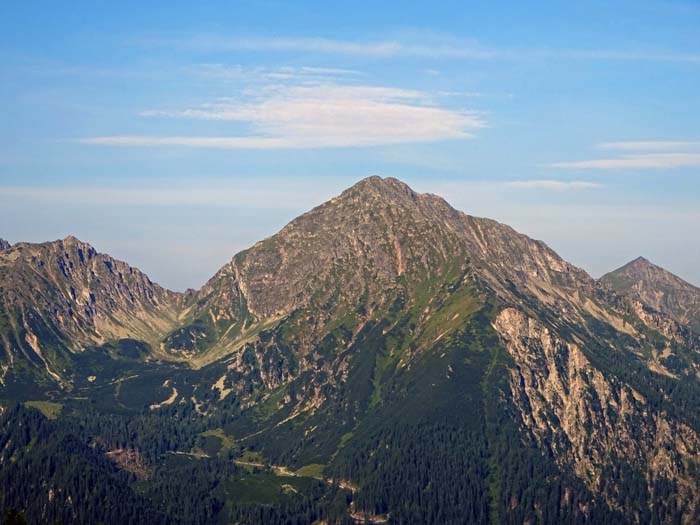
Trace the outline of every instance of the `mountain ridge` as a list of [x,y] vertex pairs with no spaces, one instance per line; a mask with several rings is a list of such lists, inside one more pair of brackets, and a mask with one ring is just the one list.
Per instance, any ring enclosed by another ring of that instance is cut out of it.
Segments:
[[34,364],[44,368],[51,378],[62,384],[66,379],[62,369],[72,353],[81,352],[84,347],[125,338],[136,338],[153,342],[159,338],[158,332],[176,323],[181,295],[158,286],[139,270],[97,251],[89,244],[69,236],[63,239],[44,243],[18,243],[0,253],[0,319],[3,329],[1,335],[7,361],[2,368],[3,378],[10,368],[8,364],[19,358],[28,365]]
[[[407,523],[415,512],[431,514],[435,508],[406,509],[391,488],[398,478],[417,488],[423,479],[442,479],[436,468],[460,482],[439,485],[457,503],[466,491],[477,495],[473,515],[533,522],[546,505],[552,522],[621,515],[639,523],[680,515],[688,524],[700,518],[700,489],[694,481],[695,465],[700,465],[700,417],[693,399],[700,397],[700,337],[665,312],[620,292],[563,259],[542,241],[534,240],[497,221],[469,216],[435,195],[417,193],[397,179],[370,177],[295,219],[275,234],[234,255],[200,290],[179,294],[160,288],[140,272],[72,238],[43,245],[20,244],[0,253],[2,335],[8,360],[3,361],[3,379],[26,359],[48,373],[41,396],[65,402],[71,389],[109,411],[112,403],[127,411],[146,410],[149,415],[184,410],[213,421],[246,450],[293,471],[314,465],[329,479],[341,479],[356,487],[356,508],[371,515],[393,514]],[[527,495],[516,480],[518,472],[530,472],[541,492]],[[68,394],[49,388],[58,375]],[[457,517],[464,510],[455,504],[446,511]],[[629,495],[630,480],[642,496]]]
[[638,257],[619,268],[602,276],[600,280],[619,293],[648,305],[700,333],[700,288],[686,281],[665,269],[652,263],[643,257]]
[[[397,178],[372,176],[360,181],[333,198],[296,218],[275,234],[238,253],[198,290],[173,292],[157,285],[137,269],[98,253],[93,247],[72,236],[48,243],[17,243],[4,257],[5,263],[19,250],[51,246],[70,246],[76,251],[106,258],[144,278],[143,286],[151,287],[169,303],[168,321],[146,337],[161,358],[184,360],[195,358],[202,349],[214,347],[224,340],[211,356],[200,359],[199,366],[220,358],[262,327],[268,327],[299,308],[308,307],[312,294],[304,289],[303,282],[328,273],[328,267],[316,258],[325,251],[337,258],[339,246],[322,245],[329,236],[345,235],[346,245],[342,248],[347,260],[359,261],[368,256],[368,268],[374,269],[375,291],[395,287],[399,278],[411,280],[411,275],[427,273],[445,263],[451,257],[469,261],[470,271],[509,300],[519,300],[511,288],[516,282],[521,291],[550,303],[572,300],[566,288],[586,289],[588,294],[599,295],[598,282],[586,272],[562,259],[542,241],[532,239],[497,221],[470,216],[453,208],[442,198],[433,194],[419,194]],[[290,256],[286,246],[297,242],[308,244]],[[414,226],[414,231],[394,232],[401,222]],[[434,240],[412,247],[420,256],[410,253],[411,243],[421,242],[420,237]],[[339,289],[338,284],[329,285],[330,277],[316,288]],[[282,281],[270,282],[275,272],[285,276]],[[466,272],[465,262],[459,262],[453,270]],[[144,329],[122,335],[144,337]],[[600,315],[596,306],[583,305],[593,311],[585,314]],[[382,248],[369,253],[364,248],[374,244]],[[364,269],[357,269],[354,276],[361,282]],[[376,232],[377,220],[383,221],[384,231]],[[321,245],[310,249],[308,243],[320,239]],[[351,223],[353,228],[344,230],[337,223]],[[332,224],[327,231],[320,231],[319,224]],[[93,334],[93,342],[106,342],[99,335]],[[357,213],[367,213],[359,221],[352,216]],[[80,300],[72,291],[69,299]],[[167,326],[176,329],[168,334]]]
[[[434,270],[442,272],[444,263],[463,269],[466,260],[503,294],[510,293],[500,274],[507,274],[509,279],[525,284],[532,278],[552,282],[571,274],[576,281],[585,281],[587,287],[592,288],[595,282],[586,272],[566,262],[541,241],[535,241],[496,221],[469,216],[452,208],[444,199],[432,194],[418,194],[398,179],[374,177],[364,179],[335,197],[293,220],[274,235],[237,254],[192,297],[195,303],[208,303],[208,317],[219,320],[222,316],[232,321],[250,315],[261,320],[278,318],[306,305],[313,294],[308,289],[340,290],[337,279],[346,279],[345,289],[351,288],[349,275],[340,275],[333,266],[341,257],[347,267],[353,269],[355,282],[368,284],[367,292],[371,297],[376,291],[394,287],[399,276],[411,281],[417,276],[423,278]],[[514,242],[523,255],[522,260],[504,262]],[[352,302],[359,298],[350,289],[344,298]],[[193,316],[200,320],[206,314],[200,311]],[[217,290],[224,290],[217,302]]]

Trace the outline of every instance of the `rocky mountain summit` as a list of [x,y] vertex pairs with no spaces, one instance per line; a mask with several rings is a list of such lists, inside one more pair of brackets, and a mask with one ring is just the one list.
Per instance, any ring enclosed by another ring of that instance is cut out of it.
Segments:
[[[454,209],[440,197],[429,194],[417,194],[401,181],[391,178],[371,177],[360,182],[337,197],[294,220],[277,234],[238,254],[192,297],[190,317],[195,320],[194,332],[209,324],[216,335],[199,341],[193,336],[166,341],[171,350],[191,351],[226,345],[232,348],[242,335],[236,323],[246,323],[245,333],[250,333],[251,327],[274,323],[304,309],[325,317],[314,322],[316,335],[323,332],[326,323],[336,317],[362,309],[361,316],[365,321],[401,292],[410,301],[423,285],[470,274],[497,291],[499,295],[514,300],[513,287],[517,285],[520,292],[536,295],[549,294],[556,287],[592,290],[596,284],[586,273],[561,259],[543,243],[534,241],[495,221],[468,216]],[[179,341],[186,345],[178,348]]]
[[72,236],[61,240],[38,244],[18,243],[0,253],[0,334],[5,356],[0,379],[14,366],[29,371],[37,367],[60,384],[64,379],[63,372],[72,354],[81,352],[85,347],[127,338],[155,342],[167,331],[176,325],[181,295],[164,289],[151,281],[145,274],[121,261],[99,253],[91,246]]
[[[460,501],[469,492],[473,516],[521,523],[574,521],[693,523],[700,519],[700,487],[695,476],[700,462],[700,336],[695,333],[697,289],[645,261],[636,261],[598,281],[563,259],[547,246],[495,221],[463,214],[436,195],[417,193],[397,179],[370,177],[289,223],[278,233],[237,254],[199,290],[181,295],[159,287],[138,271],[73,238],[42,244],[20,243],[0,253],[0,335],[4,344],[3,377],[18,392],[32,372],[34,388],[71,390],[70,379],[91,375],[84,363],[96,363],[112,375],[93,389],[126,407],[126,393],[139,392],[138,401],[153,411],[192,404],[195,413],[228,421],[227,431],[239,442],[284,468],[322,467],[325,476],[356,488],[356,506],[366,515],[390,515],[411,522],[412,513],[430,512],[432,489],[448,501]],[[138,342],[144,368],[124,368],[112,345]],[[418,510],[388,496],[398,482],[421,491],[407,499],[428,501]],[[111,349],[109,365],[105,365],[95,347]],[[90,398],[93,379],[83,380],[81,395]],[[523,489],[522,471],[538,491]],[[448,480],[435,489],[420,480]],[[458,517],[464,507],[447,507]]]
[[639,257],[618,269],[603,276],[601,280],[619,293],[648,305],[700,333],[700,289],[662,268],[653,264],[643,257]]

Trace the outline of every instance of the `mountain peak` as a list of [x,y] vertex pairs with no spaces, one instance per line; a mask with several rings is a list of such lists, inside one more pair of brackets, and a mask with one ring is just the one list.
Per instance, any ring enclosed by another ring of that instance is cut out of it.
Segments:
[[[79,350],[91,345],[130,336],[152,343],[175,325],[180,295],[162,288],[137,269],[106,254],[100,254],[90,245],[71,235],[62,239],[39,243],[18,243],[8,252],[0,252],[0,280],[2,291],[0,304],[0,324],[14,322],[30,334],[50,333],[59,334],[61,350]],[[45,361],[47,373],[56,380],[62,376],[61,368],[49,369],[50,365]],[[35,353],[40,363],[43,359],[40,348],[26,351]],[[21,337],[14,348],[22,348],[23,341]]]
[[383,178],[379,176],[375,175],[361,180],[343,192],[340,197],[351,197],[361,195],[374,195],[384,199],[395,200],[414,200],[417,194],[405,183],[396,178],[390,177]]
[[337,196],[296,218],[276,234],[239,253],[211,279],[197,295],[202,309],[211,308],[218,317],[222,311],[230,312],[230,319],[238,319],[241,303],[257,319],[276,319],[301,309],[319,309],[329,316],[359,308],[361,303],[376,309],[392,299],[391,294],[399,289],[408,296],[431,283],[470,272],[510,301],[515,299],[511,287],[518,286],[542,295],[541,289],[549,289],[553,286],[592,286],[592,279],[584,272],[568,264],[542,243],[531,239],[496,221],[472,217],[456,210],[444,199],[434,194],[414,192],[406,183],[394,178],[373,176],[361,180]]
[[81,252],[91,257],[98,254],[97,250],[90,244],[79,239],[72,234],[64,238],[36,243],[32,242],[20,242],[12,245],[0,237],[0,251],[8,250],[11,248],[16,248],[26,255],[29,256],[37,250],[61,251],[72,252]]
[[393,177],[382,177],[378,175],[373,175],[362,179],[349,188],[350,191],[354,188],[375,188],[380,189],[385,188],[394,188],[398,187],[405,188],[410,190],[409,186],[405,183],[398,179]]
[[92,248],[92,246],[88,243],[83,241],[72,235],[69,235],[64,238],[57,241],[68,246],[76,246]]
[[[634,284],[643,282],[649,284],[653,281],[657,281],[661,280],[668,281],[676,281],[680,283],[685,283],[681,279],[665,269],[653,263],[644,257],[639,256],[615,270],[603,276],[601,280],[608,282],[613,288],[622,286],[623,281],[626,288]],[[684,284],[691,286],[688,282]]]
[[633,277],[638,278],[650,272],[656,272],[660,271],[664,272],[666,271],[659,267],[643,256],[639,256],[628,262],[612,272],[606,275],[606,277],[613,274],[620,275],[625,275],[629,278]]
[[638,256],[638,257],[634,259],[622,267],[656,267],[653,263],[646,258],[642,256]]
[[601,281],[619,293],[640,301],[670,316],[679,322],[690,325],[694,329],[700,332],[700,289],[665,269],[654,264],[643,257],[638,257],[625,265],[601,277]]
[[648,281],[654,279],[675,280],[683,282],[680,278],[667,270],[655,264],[643,256],[639,256],[616,270],[603,277],[620,277],[625,276],[626,279],[639,280],[644,280]]

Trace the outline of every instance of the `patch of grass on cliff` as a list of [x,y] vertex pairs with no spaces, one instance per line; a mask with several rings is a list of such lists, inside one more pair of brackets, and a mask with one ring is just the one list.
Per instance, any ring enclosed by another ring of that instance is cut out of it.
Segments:
[[61,413],[63,406],[61,403],[58,403],[46,401],[28,401],[24,403],[26,407],[38,409],[46,418],[54,420],[57,419]]
[[282,477],[271,474],[260,474],[251,476],[246,476],[226,481],[225,488],[227,496],[238,505],[255,504],[269,505],[278,504],[286,500],[297,497],[301,494],[309,493],[312,489],[313,484],[318,482],[310,478],[286,476]]
[[222,443],[222,448],[229,449],[234,448],[236,443],[235,439],[233,437],[226,434],[225,433],[222,428],[214,428],[216,429],[211,429],[204,432],[200,435],[207,437],[208,436],[212,436],[216,437],[220,439]]
[[216,428],[200,433],[198,441],[199,449],[210,457],[214,457],[218,455],[222,455],[233,449],[235,447],[236,443],[235,439],[225,434],[222,428]]
[[296,476],[309,477],[319,479],[323,479],[323,471],[326,465],[320,464],[310,464],[302,467],[295,471]]
[[254,417],[259,421],[263,421],[272,417],[279,409],[279,404],[285,394],[286,388],[286,384],[269,394],[269,396],[256,405],[253,409]]
[[266,460],[262,453],[258,451],[249,450],[245,450],[238,459],[237,461],[245,462],[250,463],[254,463],[265,464]]
[[353,432],[348,432],[342,435],[339,443],[338,448],[341,448],[346,445],[346,443],[354,436]]

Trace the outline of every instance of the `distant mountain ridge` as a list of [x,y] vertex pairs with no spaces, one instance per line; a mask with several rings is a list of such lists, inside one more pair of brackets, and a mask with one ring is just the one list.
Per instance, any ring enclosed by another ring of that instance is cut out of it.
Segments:
[[128,338],[157,342],[162,333],[175,326],[182,298],[181,294],[169,291],[150,281],[146,275],[122,262],[100,253],[88,244],[70,236],[61,240],[38,244],[18,243],[0,253],[0,334],[6,358],[0,380],[13,368],[18,367],[28,372],[37,366],[45,371],[52,379],[61,383],[65,381],[64,369],[72,353],[79,352],[87,346]]
[[637,300],[650,306],[700,333],[700,289],[662,268],[653,264],[642,256],[603,276],[600,280],[619,293]]
[[[136,270],[73,238],[40,245],[19,243],[0,253],[0,331],[5,351],[1,375],[18,393],[31,374],[35,390],[58,400],[78,384],[81,397],[152,411],[191,404],[195,413],[227,421],[227,433],[274,464],[293,469],[313,466],[327,477],[357,487],[355,504],[369,515],[388,515],[397,522],[420,522],[427,515],[461,517],[466,493],[476,520],[550,523],[607,520],[614,522],[700,521],[700,488],[695,477],[700,460],[700,336],[692,331],[692,307],[684,304],[694,293],[662,270],[640,263],[599,281],[560,257],[546,245],[495,221],[466,215],[435,195],[417,193],[396,178],[369,177],[289,223],[280,232],[237,254],[198,291],[179,294],[163,289]],[[404,506],[407,500],[425,502],[422,508]],[[657,298],[672,291],[672,301]]]

